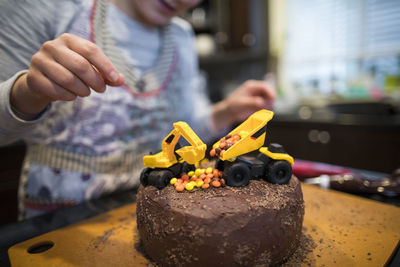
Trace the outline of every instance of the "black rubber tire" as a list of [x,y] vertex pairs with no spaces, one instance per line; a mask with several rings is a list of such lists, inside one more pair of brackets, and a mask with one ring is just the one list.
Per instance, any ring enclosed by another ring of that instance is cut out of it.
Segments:
[[195,165],[190,164],[186,162],[183,162],[182,170],[181,173],[187,173],[191,171],[194,171],[196,169],[195,166]]
[[148,184],[148,178],[149,174],[152,170],[151,168],[147,167],[143,169],[140,175],[140,182],[143,186],[147,186]]
[[169,170],[167,169],[163,170],[154,170],[149,173],[148,180],[148,185],[151,185],[156,187],[161,190],[162,189],[168,185],[170,181],[173,177],[173,173]]
[[265,176],[267,181],[274,184],[285,184],[289,183],[290,180],[292,175],[292,168],[290,164],[286,161],[282,160],[277,160],[279,161],[273,161],[268,164],[266,171],[266,176]]
[[226,181],[226,184],[233,187],[239,187],[244,186],[248,184],[250,179],[250,170],[248,166],[246,164],[242,163],[235,163],[226,170],[224,172],[225,177]]
[[215,166],[214,168],[220,171],[224,171],[224,161],[219,158],[216,160]]

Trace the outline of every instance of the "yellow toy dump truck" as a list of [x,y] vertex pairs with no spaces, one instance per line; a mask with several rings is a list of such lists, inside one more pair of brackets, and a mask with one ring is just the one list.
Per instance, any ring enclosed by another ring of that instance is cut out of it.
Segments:
[[[181,173],[184,173],[195,169],[194,165],[204,158],[207,147],[188,125],[187,123],[181,121],[173,124],[174,128],[162,142],[162,151],[154,155],[147,155],[143,157],[143,163],[146,168],[141,172],[140,179],[141,183],[145,186],[152,185],[160,189],[164,188],[174,176],[180,176]],[[190,145],[182,147],[181,148],[178,142],[182,135]]]
[[[288,183],[292,175],[292,170],[291,166],[294,162],[293,158],[287,154],[281,145],[277,144],[270,144],[269,147],[263,147],[266,135],[266,124],[272,119],[274,112],[267,110],[261,110],[254,113],[245,121],[229,133],[227,136],[241,136],[238,140],[221,153],[217,154],[219,158],[216,163],[216,169],[223,171],[227,185],[237,187],[247,185],[250,179],[264,179],[269,182],[277,184],[284,184]],[[213,149],[217,149],[222,146],[224,138],[213,145]]]

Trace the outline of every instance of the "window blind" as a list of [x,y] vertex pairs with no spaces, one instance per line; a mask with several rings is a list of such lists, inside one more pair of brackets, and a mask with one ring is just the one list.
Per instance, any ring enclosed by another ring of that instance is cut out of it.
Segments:
[[282,61],[282,76],[287,86],[295,87],[306,95],[314,94],[317,90],[320,93],[330,93],[332,89],[332,79],[339,81],[337,89],[340,93],[344,93],[348,88],[349,82],[365,75],[371,76],[380,87],[384,87],[385,75],[393,74],[399,74],[400,56],[400,0],[287,0],[286,15],[286,20],[287,29],[285,46]]

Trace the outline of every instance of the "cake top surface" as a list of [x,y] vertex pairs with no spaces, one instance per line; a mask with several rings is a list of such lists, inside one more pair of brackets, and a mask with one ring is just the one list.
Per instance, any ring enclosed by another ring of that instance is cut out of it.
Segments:
[[256,210],[261,208],[268,209],[279,210],[287,205],[291,201],[296,201],[296,199],[302,199],[301,190],[299,190],[299,182],[297,178],[293,176],[289,183],[285,185],[272,184],[262,180],[251,180],[248,186],[242,187],[232,187],[228,186],[217,188],[211,188],[207,190],[198,190],[182,193],[176,191],[172,185],[160,190],[154,187],[143,187],[140,189],[146,191],[145,195],[153,202],[164,207],[181,212],[190,214],[192,216],[213,216],[213,210],[227,213],[225,214],[234,213],[250,209]]

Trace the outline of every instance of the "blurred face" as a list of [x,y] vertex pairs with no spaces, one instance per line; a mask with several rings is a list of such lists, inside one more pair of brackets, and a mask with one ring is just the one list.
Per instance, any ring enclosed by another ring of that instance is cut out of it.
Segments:
[[171,18],[182,14],[189,9],[198,4],[202,0],[120,0],[125,2],[125,7],[129,8],[129,10],[124,10],[126,13],[142,23],[143,23],[149,26],[155,26],[162,25],[168,23]]

